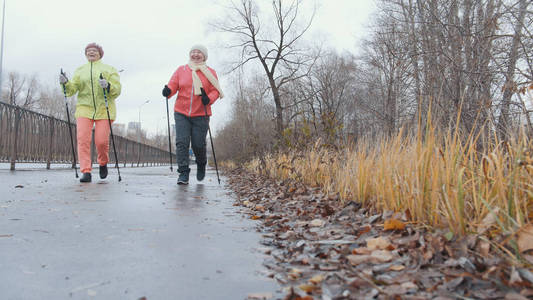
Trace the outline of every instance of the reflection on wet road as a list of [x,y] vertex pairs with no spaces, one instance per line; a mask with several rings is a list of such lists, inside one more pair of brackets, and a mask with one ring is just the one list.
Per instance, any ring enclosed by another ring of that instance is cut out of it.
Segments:
[[136,299],[143,297],[150,299],[245,299],[249,293],[274,292],[278,287],[274,282],[260,274],[264,270],[262,254],[252,250],[259,245],[260,236],[254,229],[254,222],[236,212],[231,197],[222,185],[218,185],[214,171],[209,171],[203,183],[196,183],[194,169],[188,186],[176,186],[176,176],[166,167],[121,169],[122,180],[119,184],[113,169],[105,182],[97,179],[97,169],[93,176],[93,183],[80,184],[70,170],[0,171],[1,190],[0,203],[0,287],[3,299]]

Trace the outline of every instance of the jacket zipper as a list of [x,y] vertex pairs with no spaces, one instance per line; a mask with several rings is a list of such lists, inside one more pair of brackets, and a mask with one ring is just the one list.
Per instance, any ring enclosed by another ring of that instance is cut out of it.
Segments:
[[194,91],[194,85],[191,90],[190,106],[189,109],[189,117],[191,117],[192,110],[192,106]]
[[93,118],[92,117],[93,121],[95,119],[96,111],[96,104],[94,92],[93,77],[93,62],[91,62],[91,71],[90,69],[91,77],[91,87],[93,102],[94,109]]
[[[191,117],[192,110],[192,106],[194,91],[194,84],[192,84],[191,89],[190,103],[189,112],[189,117]],[[196,71],[192,70],[188,65],[187,68],[191,69],[191,72],[195,72]],[[192,75],[191,78],[192,80]]]

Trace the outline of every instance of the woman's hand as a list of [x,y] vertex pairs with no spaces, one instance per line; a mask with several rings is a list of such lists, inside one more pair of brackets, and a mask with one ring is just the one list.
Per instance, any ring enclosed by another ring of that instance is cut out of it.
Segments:
[[210,102],[210,100],[205,91],[202,87],[201,90],[201,96],[202,102],[204,105],[208,105]]
[[106,89],[109,85],[108,81],[105,79],[101,78],[100,80],[99,78],[99,85],[104,89]]
[[65,84],[68,82],[68,78],[62,73],[60,73],[59,78],[59,80],[60,84],[64,85]]
[[171,93],[171,89],[167,87],[169,86],[165,85],[162,91],[162,95],[167,98]]

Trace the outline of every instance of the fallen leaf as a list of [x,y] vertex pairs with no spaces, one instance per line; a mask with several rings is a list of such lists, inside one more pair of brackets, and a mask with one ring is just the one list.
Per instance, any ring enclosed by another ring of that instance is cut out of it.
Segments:
[[384,262],[388,262],[392,260],[393,258],[393,256],[391,252],[386,250],[374,250],[370,255],[371,258],[376,261],[381,263]]
[[248,294],[247,299],[252,300],[265,300],[270,299],[273,297],[272,293],[251,293],[253,294]]
[[324,226],[325,222],[324,220],[320,219],[315,219],[313,220],[308,224],[312,227],[320,227]]
[[349,255],[345,258],[347,258],[351,265],[356,266],[364,262],[368,262],[369,258],[370,260],[370,255]]
[[418,290],[418,286],[413,282],[405,282],[401,284],[402,287],[407,290]]
[[520,229],[518,235],[518,245],[519,251],[523,253],[524,252],[533,249],[533,224],[527,224]]
[[384,222],[384,230],[404,230],[405,228],[405,223],[399,220],[395,219],[389,219]]
[[288,274],[288,277],[291,279],[295,280],[301,277],[303,272],[302,270],[295,268],[292,268]]
[[324,276],[319,274],[320,275],[316,275],[309,279],[309,282],[313,284],[317,284],[321,283],[324,279]]
[[321,240],[315,242],[316,244],[331,245],[339,245],[348,244],[352,244],[355,242],[351,240]]
[[450,231],[448,232],[445,234],[444,235],[444,239],[445,237],[447,241],[451,241],[453,239],[454,235],[454,233]]
[[518,284],[522,282],[522,280],[517,270],[513,267],[511,271],[509,282],[510,285],[513,285]]
[[511,292],[506,294],[504,300],[526,300],[529,299],[517,293]]
[[366,247],[358,247],[360,248],[356,248],[352,249],[352,254],[357,255],[363,255],[370,254],[371,252],[371,250]]
[[484,257],[488,257],[488,256],[490,252],[490,247],[491,247],[489,242],[485,241],[480,241],[478,245],[478,247],[480,254]]
[[319,288],[315,285],[307,284],[303,284],[299,286],[298,286],[301,290],[307,293],[311,293],[317,289]]
[[366,240],[367,246],[367,248],[371,250],[380,249],[384,249],[388,248],[391,244],[388,238],[380,237],[376,237],[378,238],[370,238]]
[[[402,295],[408,292],[407,291],[403,286],[396,284],[394,284],[392,285],[387,286],[383,289],[386,294],[391,295]],[[396,298],[390,298],[393,299],[398,299]]]
[[319,270],[324,271],[329,271],[327,272],[335,271],[339,270],[339,266],[338,265],[322,264],[319,266]]
[[532,255],[524,254],[521,256],[531,264],[533,264],[533,257]]
[[492,209],[484,218],[481,222],[481,223],[478,227],[478,231],[477,229],[478,234],[482,234],[486,232],[492,225],[496,223],[496,218],[499,211],[499,207],[495,207],[497,208]]
[[254,215],[250,218],[253,220],[257,220],[261,218],[261,216]]
[[405,266],[401,265],[393,265],[389,267],[389,270],[394,271],[400,271],[405,269]]
[[368,232],[371,230],[371,226],[367,225],[369,226],[366,226],[360,227],[360,229],[358,233],[359,236]]

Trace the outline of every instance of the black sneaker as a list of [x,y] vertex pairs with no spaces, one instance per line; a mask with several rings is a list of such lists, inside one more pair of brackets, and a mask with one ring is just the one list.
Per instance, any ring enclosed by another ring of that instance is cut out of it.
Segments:
[[206,165],[197,165],[197,173],[196,177],[198,181],[202,181],[205,177]]
[[105,179],[107,177],[108,173],[107,163],[106,165],[100,166],[99,167],[99,175],[101,179]]
[[182,185],[187,185],[189,180],[189,173],[187,172],[181,172],[178,178],[177,184]]
[[91,173],[83,173],[81,179],[80,177],[80,182],[91,182]]

